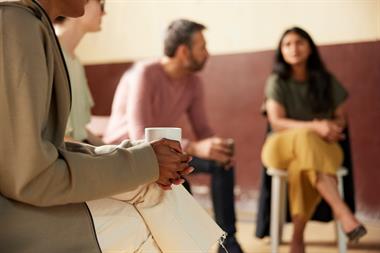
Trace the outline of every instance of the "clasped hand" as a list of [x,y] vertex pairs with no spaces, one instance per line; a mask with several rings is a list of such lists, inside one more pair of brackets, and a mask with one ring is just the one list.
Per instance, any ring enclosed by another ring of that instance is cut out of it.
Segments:
[[225,139],[218,137],[211,137],[192,143],[189,153],[193,155],[204,159],[216,161],[218,163],[224,166],[225,169],[230,169],[233,162],[234,148],[234,143],[233,139]]
[[187,154],[183,153],[179,142],[177,141],[165,139],[160,140],[151,142],[151,145],[156,155],[158,161],[159,167],[159,178],[156,182],[162,189],[166,190],[170,190],[172,184],[178,185],[184,182],[182,176],[190,174],[194,169],[188,165],[192,157]]
[[336,142],[341,140],[345,138],[344,134],[342,133],[344,128],[336,122],[332,120],[315,120],[314,122],[316,131],[322,138],[329,142]]

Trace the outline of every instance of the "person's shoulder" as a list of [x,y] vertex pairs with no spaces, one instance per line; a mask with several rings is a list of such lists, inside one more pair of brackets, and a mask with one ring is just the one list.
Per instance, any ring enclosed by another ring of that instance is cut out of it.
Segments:
[[267,78],[266,81],[266,85],[269,86],[281,86],[282,80],[279,75],[275,73],[271,73]]
[[27,51],[32,54],[36,50],[43,50],[44,45],[51,35],[48,30],[49,28],[43,19],[46,18],[43,13],[39,12],[41,10],[17,3],[11,4],[12,3],[6,4],[4,2],[0,2],[0,23],[1,31],[4,43],[10,47],[18,48],[21,49],[20,55],[24,55]]
[[331,73],[328,73],[332,84],[334,85],[338,85],[342,86],[342,85],[341,83],[335,75]]
[[349,93],[347,89],[342,84],[333,74],[329,73],[331,88],[333,98],[335,105],[336,106],[337,106],[342,103],[349,97]]
[[2,15],[1,16],[1,22],[6,24],[10,26],[16,26],[20,28],[30,29],[30,27],[36,26],[37,28],[41,23],[42,14],[41,14],[30,6],[25,5],[15,1],[10,2],[0,2],[0,7]]
[[138,61],[133,64],[130,68],[125,71],[121,78],[119,82],[119,86],[129,87],[133,86],[134,87],[139,87],[143,86],[145,87],[150,84],[149,80],[153,80],[156,75],[157,71],[157,66],[156,61],[148,60],[144,60],[142,61]]
[[332,88],[336,93],[337,91],[340,92],[347,93],[347,91],[345,87],[339,80],[336,76],[330,73],[329,74],[330,78],[330,82],[332,86]]
[[[30,45],[26,48],[32,48],[31,42],[36,42],[42,40],[45,37],[49,36],[48,28],[43,20],[43,15],[42,11],[33,6],[30,6],[17,3],[13,3],[5,4],[4,2],[0,2],[1,13],[0,18],[0,23],[2,27],[2,33],[5,39],[15,42],[20,45]],[[37,43],[32,43],[34,46]]]
[[278,74],[274,73],[271,73],[267,78],[267,82],[278,82],[280,78]]
[[134,64],[134,70],[137,71],[141,71],[145,73],[150,73],[148,72],[156,71],[161,67],[159,61],[157,60],[148,59],[150,60],[145,60],[139,61]]
[[328,72],[328,74],[330,81],[331,86],[332,84],[333,89],[345,89],[344,86],[336,76],[330,72]]
[[278,74],[274,73],[273,73],[268,76],[265,87],[265,94],[267,98],[271,98],[274,99],[279,102],[284,103],[284,95],[286,92],[286,82],[283,81]]
[[148,77],[153,75],[154,77],[160,70],[160,68],[162,68],[157,60],[142,60],[144,61],[139,61],[134,63],[132,67],[128,70],[126,74],[131,76],[134,77]]

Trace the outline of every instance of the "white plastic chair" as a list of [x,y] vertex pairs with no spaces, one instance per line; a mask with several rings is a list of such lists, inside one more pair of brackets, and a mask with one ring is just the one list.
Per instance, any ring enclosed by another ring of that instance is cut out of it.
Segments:
[[[271,250],[272,253],[278,253],[278,247],[282,239],[282,235],[283,225],[286,219],[286,184],[287,172],[288,171],[274,168],[268,168],[266,173],[272,177],[271,190],[271,203],[270,226]],[[341,225],[336,221],[336,231],[338,242],[339,253],[346,253],[347,249],[347,241],[346,236],[342,229]],[[342,198],[344,193],[343,188],[343,176],[348,174],[347,168],[342,167],[337,170],[338,188],[339,192]]]

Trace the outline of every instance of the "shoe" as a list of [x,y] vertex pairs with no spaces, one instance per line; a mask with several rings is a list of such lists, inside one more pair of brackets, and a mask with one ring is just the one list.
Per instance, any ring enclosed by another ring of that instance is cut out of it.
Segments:
[[355,228],[351,231],[346,233],[346,234],[348,238],[349,242],[353,242],[357,243],[360,238],[364,236],[367,232],[366,228],[361,224]]
[[243,251],[240,246],[238,242],[234,236],[229,236],[224,240],[223,244],[225,248],[225,250],[220,244],[218,251],[218,253],[243,253]]

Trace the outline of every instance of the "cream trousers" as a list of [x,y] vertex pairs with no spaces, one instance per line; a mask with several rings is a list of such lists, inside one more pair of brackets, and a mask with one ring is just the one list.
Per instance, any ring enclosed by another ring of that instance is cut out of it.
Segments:
[[87,202],[92,215],[94,219],[95,228],[99,243],[103,253],[157,253],[161,252],[170,253],[202,253],[209,252],[212,246],[222,238],[225,234],[209,215],[182,186],[173,186],[173,190],[164,191],[154,183],[138,187],[137,189],[133,191],[113,196],[112,198],[101,199]]
[[134,205],[125,201],[112,198],[106,198],[87,202],[87,204],[93,217],[96,232],[102,253],[144,253],[162,253],[152,236],[144,220]]

